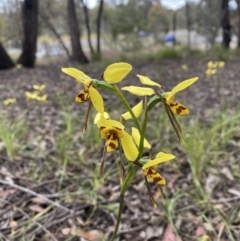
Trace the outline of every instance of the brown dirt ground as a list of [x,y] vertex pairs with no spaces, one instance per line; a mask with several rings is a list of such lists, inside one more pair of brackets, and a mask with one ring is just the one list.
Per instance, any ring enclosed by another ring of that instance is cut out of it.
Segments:
[[[65,103],[73,103],[68,106],[72,114],[79,119],[80,127],[85,116],[86,106],[80,106],[73,101],[79,89],[79,85],[61,72],[61,67],[75,66],[94,78],[99,77],[106,66],[93,65],[83,66],[62,62],[57,64],[38,66],[34,69],[14,69],[0,72],[0,101],[13,97],[17,98],[17,104],[9,107],[1,106],[3,117],[15,118],[19,115],[29,127],[29,131],[22,143],[27,143],[13,159],[8,158],[4,148],[0,145],[0,240],[102,240],[99,236],[103,235],[107,241],[115,223],[119,191],[118,176],[108,177],[103,185],[99,184],[97,192],[100,198],[95,199],[90,194],[81,192],[81,185],[88,190],[88,182],[93,176],[75,161],[66,167],[66,174],[61,181],[59,172],[60,166],[54,158],[57,152],[56,147],[56,133],[64,132],[63,113],[66,109]],[[191,181],[189,165],[182,161],[179,165],[180,173],[175,171],[171,166],[167,166],[161,171],[169,184],[163,188],[169,198],[180,192],[182,194],[176,205],[168,209],[162,204],[161,193],[156,185],[151,185],[154,196],[158,201],[158,208],[151,207],[142,178],[142,174],[138,173],[135,180],[128,190],[126,195],[121,227],[119,233],[119,240],[126,241],[169,241],[178,240],[172,229],[171,222],[175,225],[183,240],[190,241],[206,235],[212,240],[217,240],[211,231],[210,225],[207,220],[211,220],[212,225],[216,226],[222,241],[231,240],[226,230],[215,214],[203,207],[185,194],[195,189]],[[146,75],[152,79],[159,82],[165,90],[171,89],[174,85],[187,78],[198,76],[200,80],[189,89],[179,93],[179,99],[188,105],[192,116],[196,116],[205,123],[218,114],[221,109],[235,110],[239,107],[240,89],[240,58],[225,62],[226,66],[215,76],[208,79],[205,75],[207,61],[199,60],[192,56],[179,59],[157,61],[147,61],[136,64],[132,61],[133,70],[129,76],[124,80],[124,84],[138,84],[137,74]],[[26,101],[24,91],[32,91],[32,84],[46,84],[46,91],[49,97],[47,105],[41,105],[37,108],[33,103]],[[240,191],[240,185],[235,180],[229,180],[218,187],[212,199],[230,198],[234,197],[225,190],[230,187]],[[92,148],[89,144],[89,149],[84,152],[85,159],[93,169],[98,165],[101,158],[102,150]],[[230,202],[216,204],[221,211],[222,215],[229,218],[229,207],[237,207],[231,211],[237,210],[238,221],[234,224],[239,227],[239,198]],[[84,138],[79,127],[79,132],[74,134],[73,139],[74,150],[70,151],[69,155],[76,155],[80,150],[84,150]],[[117,99],[104,92],[104,98],[109,108],[115,111],[116,105],[111,104]],[[177,144],[173,146],[180,156],[184,156],[184,152]],[[107,160],[110,164],[114,159],[114,155],[110,155]],[[174,211],[174,220],[170,220],[168,214]],[[48,200],[35,196],[40,193],[46,196]],[[181,67],[184,63],[188,65],[188,70],[184,71]],[[236,240],[240,240],[240,232],[234,234]],[[239,157],[235,155],[236,160],[239,164]],[[132,97],[133,102],[138,101]],[[181,208],[190,207],[186,210]]]

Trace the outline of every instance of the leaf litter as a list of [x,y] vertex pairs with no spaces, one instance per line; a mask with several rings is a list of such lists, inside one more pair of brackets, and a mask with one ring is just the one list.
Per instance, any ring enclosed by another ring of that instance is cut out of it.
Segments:
[[[106,167],[107,173],[104,183],[101,182],[98,170],[102,152],[102,143],[98,137],[98,133],[92,128],[87,140],[82,133],[83,117],[86,112],[86,105],[79,105],[73,101],[80,85],[62,74],[60,70],[67,63],[60,63],[53,66],[40,66],[30,70],[22,68],[1,72],[0,100],[2,101],[13,96],[17,99],[17,104],[2,108],[1,115],[9,120],[16,120],[16,116],[21,116],[22,124],[28,130],[26,134],[14,139],[15,144],[18,148],[12,150],[14,156],[8,157],[6,150],[6,144],[0,139],[0,161],[1,165],[0,176],[0,231],[2,240],[108,240],[116,222],[119,194],[119,186],[115,158],[115,154],[107,156]],[[161,193],[156,185],[150,185],[158,204],[158,209],[151,208],[141,174],[137,174],[136,178],[130,187],[125,198],[125,204],[119,232],[119,240],[126,241],[132,241],[227,240],[240,240],[239,191],[239,135],[235,134],[224,146],[222,157],[219,161],[204,171],[201,183],[207,195],[202,198],[193,182],[190,165],[186,162],[187,154],[182,148],[175,149],[179,157],[176,164],[164,166],[162,171],[167,180],[167,185],[164,189],[166,201],[163,205]],[[196,86],[181,94],[178,98],[185,99],[191,111],[189,118],[198,116],[205,129],[211,125],[209,119],[214,118],[223,106],[230,113],[235,113],[240,104],[236,100],[240,95],[240,88],[238,83],[240,76],[238,62],[229,61],[218,76],[221,86],[220,91],[216,93],[216,83],[204,75],[205,69],[203,61],[192,58],[184,58],[180,60],[164,60],[160,63],[151,61],[136,64],[133,71],[127,79],[133,86],[138,80],[136,74],[146,75],[154,80],[158,80],[164,89],[170,89],[179,82],[192,76],[199,76],[200,80]],[[49,99],[47,104],[35,103],[26,100],[24,93],[31,90],[33,84],[45,84]],[[82,69],[91,76],[101,76],[101,68],[95,64],[90,66],[75,66]],[[116,101],[115,97],[104,93],[104,98],[107,106],[111,107],[112,102]],[[179,67],[186,63],[189,67],[187,73]],[[72,118],[64,119],[63,113],[70,114]],[[137,100],[132,99],[134,105]]]

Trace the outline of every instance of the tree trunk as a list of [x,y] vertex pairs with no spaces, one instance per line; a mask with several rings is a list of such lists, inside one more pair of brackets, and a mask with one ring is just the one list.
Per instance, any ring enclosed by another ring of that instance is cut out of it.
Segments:
[[80,40],[81,35],[80,30],[77,19],[74,0],[68,0],[68,20],[70,32],[72,49],[72,58],[80,63],[84,64],[89,62],[83,51]]
[[238,31],[237,29],[238,33],[238,42],[237,47],[240,48],[240,0],[236,0],[237,7],[238,17]]
[[2,44],[1,42],[0,45],[0,70],[4,70],[6,69],[13,68],[15,66],[13,62],[10,57],[9,57]]
[[177,19],[177,15],[176,11],[174,11],[173,16],[172,22],[173,20],[172,26],[172,30],[175,37],[174,41],[173,42],[173,46],[177,45],[176,44],[176,33]]
[[31,68],[34,67],[35,63],[35,56],[37,48],[37,41],[38,21],[38,0],[26,0],[23,2],[22,9],[22,14],[23,24],[24,36],[23,43],[22,52],[18,60],[18,63],[22,64],[23,66]]
[[83,0],[81,0],[83,7],[84,14],[85,18],[85,22],[87,31],[88,44],[91,52],[92,58],[94,55],[94,51],[91,41],[91,30],[89,20],[88,8],[87,7],[84,3]]
[[97,25],[97,58],[100,59],[101,59],[101,41],[100,43],[101,39],[101,22],[103,10],[104,0],[100,0],[99,10],[98,13],[96,25]]
[[231,29],[229,13],[229,8],[228,4],[229,0],[222,0],[222,16],[221,23],[223,34],[223,38],[222,45],[224,48],[228,48],[230,47],[231,37]]
[[187,1],[186,3],[185,9],[186,15],[186,21],[187,37],[187,43],[189,49],[191,46],[190,30],[190,22],[189,9],[189,5]]
[[67,55],[70,58],[71,57],[67,47],[66,46],[63,41],[60,35],[57,31],[54,26],[50,21],[48,17],[42,12],[39,12],[39,14],[41,18],[46,24],[56,37],[59,41],[62,47],[65,51]]

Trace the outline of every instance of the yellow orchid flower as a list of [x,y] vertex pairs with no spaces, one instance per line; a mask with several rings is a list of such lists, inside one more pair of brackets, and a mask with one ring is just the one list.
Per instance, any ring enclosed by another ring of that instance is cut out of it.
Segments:
[[108,113],[106,112],[102,113],[104,114],[98,113],[97,113],[94,119],[94,124],[98,124],[97,123],[100,119],[102,115],[103,115],[105,119],[110,119],[110,117]]
[[207,76],[209,76],[213,75],[217,73],[217,70],[215,69],[208,68],[205,72]]
[[160,185],[165,185],[166,183],[166,181],[164,179],[156,170],[158,164],[171,160],[175,158],[175,156],[171,154],[167,154],[163,152],[159,152],[156,156],[156,158],[152,160],[149,160],[145,165],[144,164],[142,168],[143,170],[143,174],[152,182],[156,183]]
[[47,100],[47,95],[45,94],[41,96],[39,96],[39,92],[36,91],[31,93],[31,92],[26,91],[25,94],[28,100],[33,99],[31,100],[36,100],[42,102],[46,102]]
[[[120,89],[125,90],[132,94],[139,96],[150,96],[156,93],[155,92],[152,88],[145,87],[131,86],[127,86]],[[142,84],[146,85],[153,86],[161,87],[161,85],[145,76],[139,75],[137,75],[137,76]]]
[[33,89],[40,91],[41,92],[42,91],[47,87],[43,84],[41,85],[33,85]]
[[45,94],[41,96],[37,96],[36,99],[38,101],[43,102],[47,102],[47,95]]
[[223,61],[219,61],[218,63],[218,67],[221,68],[223,68],[225,66],[225,62]]
[[105,119],[103,115],[101,115],[100,119],[97,123],[97,125],[101,131],[101,137],[106,140],[106,148],[107,152],[111,152],[118,148],[119,142],[120,142],[126,157],[129,161],[135,161],[138,156],[138,150],[135,144],[133,139],[124,129],[124,125],[117,121],[110,119]]
[[[139,103],[132,108],[132,110],[136,118],[137,118],[141,115],[143,108],[143,101],[140,101]],[[125,121],[132,118],[131,114],[129,113],[131,112],[127,112],[123,114],[122,115],[122,120]]]
[[136,76],[140,79],[140,81],[141,83],[146,85],[155,86],[161,87],[161,85],[154,81],[153,81],[149,78],[145,76],[139,75]]
[[180,67],[185,71],[189,70],[188,69],[188,66],[185,64],[184,64]]
[[[139,146],[141,137],[139,132],[137,128],[133,127],[132,128],[132,136],[137,146]],[[151,146],[148,141],[144,138],[144,141],[143,146],[148,149],[150,150],[151,148]]]
[[92,79],[81,71],[75,68],[62,68],[62,72],[63,72],[76,79],[79,83],[83,84],[84,88],[84,90],[80,91],[80,93],[76,96],[75,101],[81,103],[83,103],[89,100],[91,100],[91,102],[95,108],[99,113],[104,113],[104,106],[102,97],[98,91],[92,86]]
[[32,99],[36,100],[38,97],[38,92],[32,92],[32,93],[28,91],[26,91],[25,94],[27,98],[28,99]]
[[184,89],[188,87],[194,83],[198,80],[198,77],[196,77],[183,81],[177,85],[172,89],[173,90],[169,92],[165,92],[161,95],[165,100],[165,102],[170,108],[173,113],[173,114],[180,115],[185,115],[189,114],[189,110],[183,105],[179,103],[176,103],[174,102],[175,98],[175,94]]
[[16,98],[10,98],[3,101],[3,102],[5,106],[16,103],[17,99],[16,101]]
[[132,86],[127,86],[122,88],[121,89],[121,90],[125,90],[132,94],[139,96],[150,96],[154,94],[155,93],[153,89],[151,88],[142,87]]
[[107,82],[111,84],[115,84],[123,80],[128,73],[132,70],[132,66],[130,64],[123,62],[119,62],[121,63],[115,63],[108,66],[104,72],[102,76],[102,80],[103,79]]

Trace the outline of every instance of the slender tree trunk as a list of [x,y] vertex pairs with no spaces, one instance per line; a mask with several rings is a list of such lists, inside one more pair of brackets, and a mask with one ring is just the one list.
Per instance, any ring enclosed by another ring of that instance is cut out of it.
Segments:
[[24,36],[23,43],[22,52],[18,60],[18,63],[22,64],[23,66],[31,68],[34,67],[35,63],[35,56],[37,48],[37,42],[38,22],[38,0],[26,0],[23,2],[22,13],[23,24]]
[[231,37],[231,29],[229,13],[229,6],[228,4],[229,0],[222,0],[222,14],[221,23],[223,34],[223,38],[222,45],[224,48],[228,48],[230,47]]
[[0,43],[0,70],[4,70],[6,69],[13,68],[15,66],[13,62],[9,56],[8,55],[3,46],[1,42]]
[[72,58],[80,63],[82,63],[84,64],[89,62],[83,51],[80,40],[81,34],[80,29],[79,27],[76,13],[74,0],[68,0],[68,20],[70,32],[72,49]]
[[101,23],[103,10],[104,0],[100,0],[99,10],[98,13],[96,25],[97,25],[97,53],[98,59],[101,59],[101,41],[100,43],[101,39]]
[[187,37],[187,43],[189,49],[191,46],[190,30],[190,22],[189,9],[189,5],[187,1],[186,3],[185,9],[186,13],[186,21]]
[[85,22],[87,31],[88,44],[91,52],[92,58],[94,54],[94,50],[91,42],[91,30],[89,20],[88,8],[87,7],[84,3],[83,0],[81,0],[83,7],[84,14],[85,18]]
[[240,0],[236,0],[237,7],[238,17],[238,31],[237,29],[238,33],[238,42],[237,47],[240,48]]
[[174,41],[173,42],[173,46],[177,45],[176,44],[176,33],[177,19],[177,15],[176,11],[174,11],[173,16],[172,22],[173,20],[172,25],[172,30],[175,37]]
[[41,18],[46,24],[48,27],[56,37],[59,41],[62,47],[65,51],[67,55],[70,58],[71,57],[67,47],[66,46],[63,41],[60,35],[57,31],[53,24],[52,24],[47,16],[41,12],[39,12],[39,14]]

